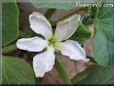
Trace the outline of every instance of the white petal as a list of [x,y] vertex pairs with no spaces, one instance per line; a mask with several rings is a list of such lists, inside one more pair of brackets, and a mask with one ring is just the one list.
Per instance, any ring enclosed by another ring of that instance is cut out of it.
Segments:
[[38,52],[43,50],[48,44],[49,43],[45,40],[36,36],[37,37],[27,38],[23,38],[18,40],[16,44],[19,49],[30,51],[34,52]]
[[34,13],[30,14],[29,19],[31,29],[35,32],[42,35],[46,38],[50,37],[51,35],[52,37],[52,28],[50,23],[49,22],[45,17],[46,16],[41,15],[43,14],[36,12],[32,12]]
[[72,40],[68,40],[64,42],[61,42],[60,46],[61,44],[61,46],[60,50],[62,54],[68,56],[70,59],[75,60],[82,60],[87,62],[88,61],[90,60],[86,58],[86,55],[84,50],[78,42]]
[[72,16],[65,20],[61,21],[57,24],[57,27],[55,33],[55,37],[60,41],[65,40],[72,36],[73,34],[76,30],[78,26],[78,24],[80,20],[80,15],[76,15],[76,14]]
[[48,50],[40,54],[36,55],[33,59],[33,67],[35,74],[36,77],[43,77],[45,73],[51,71],[55,62],[55,60],[54,49],[52,48],[48,48]]

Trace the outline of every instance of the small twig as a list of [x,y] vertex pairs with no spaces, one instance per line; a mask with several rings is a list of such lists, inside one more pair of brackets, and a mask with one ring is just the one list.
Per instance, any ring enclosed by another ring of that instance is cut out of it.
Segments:
[[70,16],[76,14],[74,13],[79,13],[80,11],[84,11],[85,9],[86,8],[81,8],[77,10],[76,10],[65,16],[60,18],[55,21],[51,21],[53,27],[54,26],[58,23],[56,22],[58,22]]

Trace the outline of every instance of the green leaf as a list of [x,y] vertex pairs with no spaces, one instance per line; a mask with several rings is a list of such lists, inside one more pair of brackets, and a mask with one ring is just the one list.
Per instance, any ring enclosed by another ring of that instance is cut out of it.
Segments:
[[58,9],[62,9],[67,10],[71,9],[76,8],[76,1],[74,0],[67,0],[69,1],[65,0],[48,0],[50,1],[44,0],[38,0],[36,1],[32,0],[28,0],[37,8],[50,8],[54,9],[52,8]]
[[114,21],[113,14],[113,7],[100,7],[102,8],[97,8],[97,11],[95,20],[94,25],[95,23],[95,28],[96,32],[94,36],[93,42],[93,46],[94,52],[93,50],[94,55],[94,59],[98,64],[103,65],[109,65],[114,64],[114,51],[113,53],[114,45],[114,41],[113,30],[114,26],[113,28]]
[[76,31],[72,36],[70,39],[77,41],[81,44],[83,45],[86,39],[87,40],[90,36],[91,34],[90,33],[83,24],[80,24]]
[[4,46],[14,41],[14,39],[15,41],[18,36],[19,21],[19,15],[18,8],[15,2],[11,3],[2,3],[2,45]]
[[105,67],[96,65],[93,65],[89,67],[83,72],[82,72],[75,76],[76,77],[72,79],[73,84],[90,84],[88,85],[93,84],[114,84],[114,66]]
[[30,66],[27,62],[22,59],[15,57],[6,56],[2,56],[2,84],[34,84],[35,82],[34,74],[31,67]]

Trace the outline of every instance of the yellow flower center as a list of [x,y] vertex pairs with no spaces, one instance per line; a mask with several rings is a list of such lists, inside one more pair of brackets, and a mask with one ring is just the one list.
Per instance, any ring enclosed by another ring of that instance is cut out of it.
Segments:
[[47,41],[49,41],[48,45],[49,43],[49,46],[53,46],[54,48],[56,41],[56,39],[54,38],[52,38]]
[[56,52],[58,52],[59,46],[59,41],[54,37],[53,37],[48,40],[48,44],[49,46],[54,48]]

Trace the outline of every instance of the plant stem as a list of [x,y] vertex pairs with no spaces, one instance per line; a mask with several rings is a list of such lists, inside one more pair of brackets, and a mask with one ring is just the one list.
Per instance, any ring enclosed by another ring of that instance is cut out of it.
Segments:
[[49,19],[53,14],[56,10],[57,9],[48,9],[46,13],[45,12],[45,16]]
[[70,84],[71,86],[72,82],[71,81],[62,67],[58,60],[56,58],[55,62],[55,65],[54,65],[57,71],[64,83],[65,84]]
[[16,50],[17,49],[16,44],[13,44],[2,48],[2,53],[5,53],[3,54]]
[[67,15],[65,15],[65,16],[60,18],[55,21],[51,21],[52,25],[53,26],[54,26],[60,21],[70,16],[75,14],[76,13],[83,11],[85,11],[85,8],[81,8],[81,9],[76,10]]

